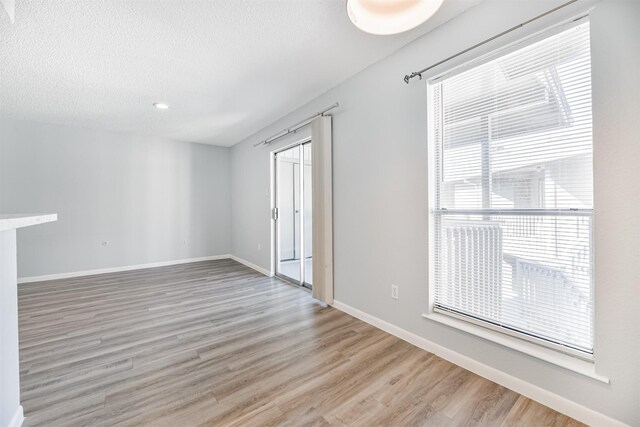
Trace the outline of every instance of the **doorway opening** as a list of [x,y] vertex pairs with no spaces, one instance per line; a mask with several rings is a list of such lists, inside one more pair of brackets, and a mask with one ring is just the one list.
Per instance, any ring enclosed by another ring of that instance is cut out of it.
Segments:
[[299,285],[312,289],[312,237],[312,164],[311,141],[307,140],[273,153],[275,186],[275,191],[273,217],[275,221],[275,274],[280,277]]

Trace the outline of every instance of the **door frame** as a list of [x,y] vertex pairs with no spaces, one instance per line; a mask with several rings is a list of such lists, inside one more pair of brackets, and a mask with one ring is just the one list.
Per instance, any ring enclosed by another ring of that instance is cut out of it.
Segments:
[[271,268],[273,275],[303,289],[310,291],[312,284],[305,283],[305,275],[306,259],[304,233],[304,196],[300,201],[300,240],[301,258],[300,280],[297,281],[278,272],[278,246],[279,242],[278,233],[278,222],[274,216],[274,211],[277,206],[278,195],[277,190],[277,176],[278,172],[277,165],[277,154],[296,147],[300,147],[300,165],[300,181],[299,185],[302,193],[304,194],[304,155],[302,146],[308,143],[312,143],[312,138],[309,136],[302,139],[274,150],[270,151],[270,160],[271,178],[270,182],[271,192],[271,208],[269,213],[272,227],[271,228],[272,241],[271,248]]

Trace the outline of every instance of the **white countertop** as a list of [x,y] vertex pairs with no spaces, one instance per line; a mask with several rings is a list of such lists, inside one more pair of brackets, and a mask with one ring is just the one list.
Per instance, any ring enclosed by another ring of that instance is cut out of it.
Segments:
[[57,220],[57,214],[25,213],[23,214],[0,214],[0,231],[25,227],[50,222]]

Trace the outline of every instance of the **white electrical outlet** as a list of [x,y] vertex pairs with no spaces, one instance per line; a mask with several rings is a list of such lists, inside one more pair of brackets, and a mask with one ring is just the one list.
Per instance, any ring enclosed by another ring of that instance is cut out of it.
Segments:
[[186,246],[188,244],[188,240],[187,239],[183,239],[181,243],[182,243],[183,246]]
[[257,244],[257,250],[260,251],[261,251],[261,244]]
[[399,298],[399,289],[397,285],[391,285],[391,297],[394,299],[398,300]]

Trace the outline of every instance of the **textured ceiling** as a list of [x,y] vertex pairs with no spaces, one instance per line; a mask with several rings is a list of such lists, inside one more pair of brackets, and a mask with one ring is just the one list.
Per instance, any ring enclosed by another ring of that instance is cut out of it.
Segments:
[[[11,24],[6,14],[0,14],[0,117],[11,118],[129,132],[227,146],[233,145],[287,113],[475,4],[480,0],[448,0],[434,17],[416,29],[400,35],[380,37],[362,33],[351,24],[346,14],[344,0],[220,0],[198,1],[87,0],[81,1],[53,0],[16,0],[15,23]],[[170,110],[158,111],[151,106],[155,101],[170,104]]]

